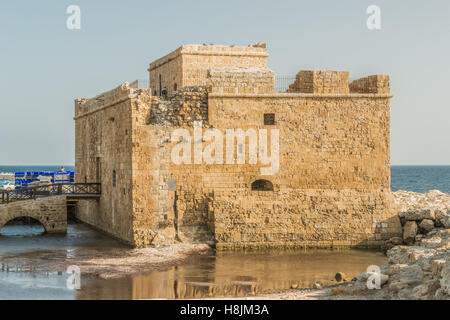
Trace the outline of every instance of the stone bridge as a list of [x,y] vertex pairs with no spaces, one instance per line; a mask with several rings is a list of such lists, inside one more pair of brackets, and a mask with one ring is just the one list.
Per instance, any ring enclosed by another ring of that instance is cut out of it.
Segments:
[[15,202],[0,205],[0,231],[9,222],[17,218],[28,217],[35,219],[41,223],[47,233],[67,233],[67,196],[63,195],[59,196],[55,196]]
[[101,195],[101,183],[60,183],[58,184],[42,185],[23,189],[4,191],[0,192],[0,232],[5,224],[15,219],[25,217],[33,218],[41,223],[47,233],[67,233],[67,200],[88,199],[99,199]]

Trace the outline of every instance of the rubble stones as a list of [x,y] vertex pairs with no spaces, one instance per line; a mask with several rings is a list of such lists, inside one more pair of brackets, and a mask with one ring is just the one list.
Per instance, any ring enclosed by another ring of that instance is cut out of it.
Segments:
[[[426,194],[400,191],[394,193],[395,201],[399,208],[399,216],[403,217],[403,224],[404,232],[403,237],[404,243],[409,245],[398,245],[391,248],[387,251],[387,255],[389,264],[380,268],[382,275],[390,276],[386,283],[380,290],[370,291],[366,289],[362,292],[371,293],[376,297],[383,297],[383,299],[450,300],[450,229],[445,226],[450,206],[450,195],[433,190]],[[361,273],[356,279],[355,286],[362,287],[368,277],[368,273]],[[400,242],[398,238],[393,238],[388,242],[392,246]]]
[[420,230],[426,233],[430,232],[434,227],[434,221],[429,219],[424,219],[419,225]]
[[418,230],[417,223],[414,221],[407,221],[404,227],[403,232],[403,239],[405,244],[412,244],[414,241]]

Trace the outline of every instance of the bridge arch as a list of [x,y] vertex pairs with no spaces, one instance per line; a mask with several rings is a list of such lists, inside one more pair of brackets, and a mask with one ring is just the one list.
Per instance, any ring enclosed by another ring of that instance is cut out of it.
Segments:
[[22,218],[30,218],[40,223],[43,227],[46,233],[54,229],[54,226],[51,224],[50,217],[46,217],[41,215],[37,210],[32,210],[25,212],[22,210],[16,210],[10,207],[9,214],[0,216],[0,233],[5,225],[13,221]]
[[[42,221],[39,220],[31,217],[26,216],[28,217],[22,217],[14,218],[6,222],[1,226],[0,227],[0,235],[2,234],[4,229],[3,228],[10,224],[10,223],[15,221],[26,220],[30,219],[33,220],[29,222],[34,222],[35,224],[40,226],[44,231],[45,234],[47,232],[46,229],[46,228],[42,222]],[[40,233],[42,233],[41,231]]]
[[56,196],[54,197],[44,198],[40,199],[15,202],[0,205],[0,231],[9,222],[15,219],[24,217],[28,217],[38,221],[41,223],[47,233],[67,233],[67,201],[65,196]]

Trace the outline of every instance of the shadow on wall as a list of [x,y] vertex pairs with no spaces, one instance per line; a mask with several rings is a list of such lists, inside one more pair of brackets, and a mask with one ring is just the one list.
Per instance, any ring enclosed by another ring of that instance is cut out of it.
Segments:
[[213,213],[210,209],[211,204],[213,201],[213,194],[198,194],[198,195],[187,193],[181,193],[177,200],[176,213],[178,224],[178,237],[182,242],[199,243],[214,243],[214,217]]

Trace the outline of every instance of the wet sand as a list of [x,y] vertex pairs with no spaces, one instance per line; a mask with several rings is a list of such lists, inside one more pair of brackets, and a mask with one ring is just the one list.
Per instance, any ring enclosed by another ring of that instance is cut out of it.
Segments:
[[78,266],[82,274],[88,276],[92,276],[104,279],[118,278],[127,276],[131,276],[165,269],[180,264],[193,255],[200,255],[213,251],[208,245],[198,244],[178,244],[159,248],[137,249],[129,249],[123,248],[103,250],[91,249],[87,249],[72,251],[69,255],[65,252],[43,251],[20,254],[13,257],[8,257],[1,259],[1,264],[5,266],[13,266],[18,267],[23,271],[29,271],[45,273],[50,272],[62,272],[72,265]]

